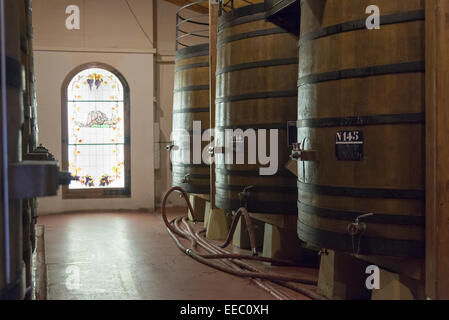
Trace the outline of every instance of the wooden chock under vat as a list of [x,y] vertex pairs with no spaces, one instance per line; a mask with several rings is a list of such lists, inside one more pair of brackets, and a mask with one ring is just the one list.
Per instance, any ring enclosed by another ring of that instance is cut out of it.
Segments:
[[318,256],[316,252],[302,247],[302,243],[294,230],[277,226],[265,222],[263,248],[263,256],[276,259],[281,259],[293,261],[305,266],[311,266],[316,264]]
[[297,215],[272,214],[250,213],[250,216],[255,219],[280,228],[292,230],[296,232],[297,228]]
[[209,223],[210,219],[211,205],[211,201],[210,203],[209,201],[205,203],[205,207],[204,222],[204,228],[206,228],[207,230]]
[[[189,197],[191,203],[194,211],[196,215],[197,221],[204,221],[205,217],[206,204],[207,200],[203,197],[199,195],[195,194],[190,194]],[[188,216],[190,221],[193,221],[193,217],[189,209],[188,212]]]
[[374,289],[372,292],[372,300],[425,300],[424,283],[400,274],[391,272],[381,268],[379,273],[380,279],[380,285],[379,289]]
[[225,211],[220,209],[214,208],[209,210],[209,214],[206,229],[207,229],[206,233],[206,237],[211,240],[225,240],[229,232],[229,220],[227,216]]
[[[237,247],[243,249],[251,249],[249,234],[246,222],[243,216],[241,216],[238,223],[233,237],[232,244]],[[256,244],[258,248],[263,246],[264,234],[264,223],[258,220],[252,219],[252,222],[254,229],[256,241]]]
[[366,272],[366,267],[370,264],[343,253],[330,250],[325,250],[321,255],[321,260],[319,272],[318,287],[317,292],[322,295],[332,300],[369,300],[371,296],[371,291],[366,288],[366,280],[369,275]]

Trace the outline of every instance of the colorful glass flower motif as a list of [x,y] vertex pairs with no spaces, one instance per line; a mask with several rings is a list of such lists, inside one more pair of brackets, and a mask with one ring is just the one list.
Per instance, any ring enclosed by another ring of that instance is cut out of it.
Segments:
[[110,179],[111,177],[107,174],[105,174],[101,177],[100,182],[100,186],[108,186],[110,183]]
[[96,89],[99,89],[100,86],[103,81],[102,76],[99,74],[95,74],[95,83]]
[[95,186],[93,177],[91,175],[87,174],[85,176],[80,178],[79,181],[83,184],[88,187],[93,187]]
[[88,76],[87,82],[89,86],[90,90],[92,90],[94,81],[95,81],[95,76],[92,74]]

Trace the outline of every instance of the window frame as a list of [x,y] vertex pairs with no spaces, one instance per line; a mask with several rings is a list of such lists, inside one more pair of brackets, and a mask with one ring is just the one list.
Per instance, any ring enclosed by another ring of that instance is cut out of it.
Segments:
[[61,90],[61,124],[62,168],[65,172],[69,170],[68,163],[68,149],[69,151],[68,138],[68,87],[73,78],[82,71],[92,68],[101,68],[114,74],[119,80],[123,86],[124,96],[124,132],[125,136],[124,151],[124,169],[125,188],[105,188],[71,189],[67,186],[62,186],[62,199],[84,199],[107,198],[127,198],[131,197],[131,151],[130,122],[130,89],[128,83],[122,74],[118,70],[111,66],[103,63],[95,62],[91,62],[79,66],[72,70],[66,77],[63,82]]

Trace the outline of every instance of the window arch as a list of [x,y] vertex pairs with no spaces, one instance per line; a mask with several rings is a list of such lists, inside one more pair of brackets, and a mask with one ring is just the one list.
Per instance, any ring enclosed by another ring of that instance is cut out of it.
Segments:
[[86,198],[124,196],[130,196],[130,181],[129,88],[123,76],[113,68],[104,64],[92,63],[78,68],[70,73],[65,80],[62,88],[63,94],[62,112],[63,162],[64,169],[69,171],[77,179],[63,189],[63,198]]

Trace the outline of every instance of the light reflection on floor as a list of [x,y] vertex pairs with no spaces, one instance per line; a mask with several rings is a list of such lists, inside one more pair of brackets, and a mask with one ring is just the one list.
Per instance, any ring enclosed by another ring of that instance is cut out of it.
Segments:
[[238,278],[215,270],[202,265],[181,253],[169,237],[159,214],[139,213],[86,213],[74,214],[66,214],[43,216],[39,218],[39,224],[45,224],[45,235],[48,287],[48,299],[232,299],[242,300],[249,299],[273,299],[273,297],[255,285],[250,280]]

